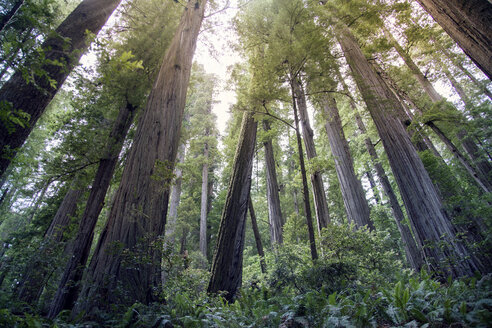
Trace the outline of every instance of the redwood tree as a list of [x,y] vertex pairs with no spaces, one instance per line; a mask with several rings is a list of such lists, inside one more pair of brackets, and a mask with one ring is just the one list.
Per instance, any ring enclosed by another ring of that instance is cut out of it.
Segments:
[[[84,310],[88,312],[97,307],[101,308],[112,303],[131,303],[138,301],[147,304],[155,300],[154,288],[160,281],[160,238],[164,232],[169,196],[170,182],[179,144],[180,132],[193,57],[199,32],[204,15],[206,0],[189,0],[178,27],[164,58],[144,111],[140,118],[135,137],[126,162],[119,189],[116,193],[106,226],[102,232],[86,274],[87,278],[73,313],[78,313]],[[125,288],[125,297],[117,292],[119,286]]]

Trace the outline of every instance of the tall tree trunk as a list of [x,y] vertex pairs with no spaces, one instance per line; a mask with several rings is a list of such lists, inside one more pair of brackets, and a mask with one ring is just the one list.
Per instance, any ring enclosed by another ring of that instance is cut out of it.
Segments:
[[[293,78],[291,83],[292,83],[299,113],[300,120],[302,127],[303,138],[308,160],[311,160],[317,157],[314,141],[314,134],[310,125],[305,96],[301,81],[297,78]],[[318,233],[330,222],[329,211],[321,173],[316,170],[311,173],[311,181],[318,228]]]
[[303,188],[302,195],[303,193],[303,198],[304,212],[306,217],[306,221],[308,229],[308,233],[311,255],[312,261],[315,262],[318,258],[314,233],[309,195],[305,164],[304,163],[304,158],[302,146],[302,142],[300,132],[298,113],[296,104],[295,87],[295,83],[292,79],[291,82],[292,105],[293,105],[295,123],[297,144],[298,148],[299,160],[301,172]]
[[260,259],[260,265],[261,271],[264,275],[266,272],[266,266],[265,257],[262,244],[261,237],[257,224],[257,221],[251,197],[249,197],[248,202],[248,208],[250,215],[252,226],[258,254]]
[[85,209],[80,221],[78,231],[73,243],[71,254],[67,263],[49,311],[49,317],[53,318],[62,310],[67,309],[71,309],[77,298],[80,288],[80,283],[85,265],[88,259],[91,247],[93,241],[94,231],[99,215],[104,205],[104,200],[116,167],[123,144],[136,112],[136,108],[127,102],[120,110],[110,133],[104,154],[100,160]]
[[[166,225],[165,230],[165,234],[168,244],[174,244],[175,238],[175,234],[176,224],[178,216],[178,209],[180,201],[181,194],[182,176],[183,172],[180,166],[176,166],[174,173],[175,178],[171,189],[171,193],[169,211],[168,219]],[[179,147],[177,157],[177,164],[183,164],[184,162],[186,150],[186,146],[183,142]]]
[[24,273],[23,278],[16,289],[17,299],[33,306],[37,303],[52,271],[51,265],[52,257],[57,255],[54,249],[62,242],[66,241],[66,232],[71,220],[76,213],[78,201],[85,190],[77,186],[78,182],[76,178],[64,197],[49,227],[45,233],[43,243],[41,247],[28,263]]
[[371,190],[373,194],[375,202],[379,205],[381,204],[381,200],[377,186],[375,181],[374,176],[369,166],[366,163],[366,171],[365,173],[369,182]]
[[338,39],[355,79],[359,89],[374,121],[382,141],[406,208],[408,212],[409,219],[419,245],[423,250],[426,260],[432,271],[438,274],[451,275],[455,277],[470,275],[482,269],[481,263],[456,239],[456,230],[452,225],[444,210],[440,199],[407,133],[397,118],[396,111],[402,110],[401,105],[381,78],[373,69],[363,54],[355,38],[346,26],[341,26],[338,32]]
[[[160,273],[160,256],[161,248],[158,243],[164,231],[169,199],[170,182],[178,148],[192,62],[198,35],[204,15],[206,0],[189,1],[169,48],[165,55],[159,72],[149,97],[145,110],[140,118],[134,141],[129,153],[118,190],[105,227],[102,232],[87,272],[87,282],[84,286],[80,297],[74,308],[74,314],[84,311],[90,313],[92,309],[107,306],[112,303],[133,303],[137,301],[147,304],[156,299],[154,292],[161,280]],[[118,286],[124,287],[126,298],[117,293]],[[147,260],[131,261],[144,255]],[[115,250],[115,245],[122,246]]]
[[80,58],[87,48],[86,31],[97,34],[121,0],[84,0],[76,8],[60,25],[55,31],[56,35],[48,38],[42,45],[43,52],[46,60],[51,62],[62,63],[63,66],[47,63],[42,68],[48,75],[27,83],[22,72],[18,71],[0,88],[0,103],[9,104],[14,111],[20,110],[29,115],[28,123],[23,126],[17,125],[10,129],[4,123],[0,123],[0,177],[4,173],[18,149],[26,140],[36,123],[71,71],[77,64]]
[[492,27],[490,23],[492,20],[492,4],[487,0],[417,0],[422,6],[447,33],[463,50],[482,71],[492,80]]
[[353,223],[359,228],[366,226],[371,230],[375,229],[370,218],[370,211],[361,182],[358,179],[355,173],[348,143],[345,137],[336,102],[332,96],[327,95],[322,98],[322,104],[326,121],[325,127],[335,164],[335,167],[340,185],[343,199],[349,223]]
[[25,1],[26,0],[18,0],[18,1],[14,3],[13,7],[5,14],[0,19],[0,32],[2,32],[6,26],[21,7]]
[[243,120],[239,139],[239,143],[236,149],[232,174],[228,189],[228,192],[219,228],[217,243],[212,266],[210,281],[208,287],[208,293],[225,292],[224,296],[226,300],[230,301],[234,299],[238,289],[241,285],[242,281],[242,268],[245,230],[245,224],[248,207],[248,200],[250,196],[251,177],[253,164],[254,151],[256,143],[257,123],[252,112],[245,112],[243,116]]
[[[283,243],[282,230],[283,217],[282,216],[277,178],[276,167],[272,141],[270,138],[264,142],[266,170],[267,186],[267,194],[269,215],[270,233],[272,246],[281,244]],[[263,120],[263,129],[268,132],[270,129],[270,124],[267,120]]]
[[208,181],[209,167],[208,162],[209,154],[208,145],[206,142],[204,145],[204,158],[206,162],[203,164],[202,171],[202,177],[201,200],[200,227],[200,231],[199,246],[201,252],[204,257],[207,258],[207,218],[208,196]]

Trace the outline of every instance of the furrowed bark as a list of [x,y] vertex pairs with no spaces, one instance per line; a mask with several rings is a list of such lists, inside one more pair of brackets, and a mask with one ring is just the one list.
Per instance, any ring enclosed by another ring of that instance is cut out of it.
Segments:
[[[206,0],[189,1],[183,13],[178,27],[164,58],[159,72],[138,125],[134,141],[129,153],[118,190],[105,227],[102,232],[90,264],[86,272],[87,280],[72,314],[84,311],[89,314],[95,308],[104,308],[113,303],[132,304],[137,301],[147,304],[157,299],[153,289],[160,284],[160,239],[164,232],[168,205],[170,184],[178,147],[191,68],[198,35],[204,15]],[[117,292],[119,288],[125,288],[125,296]]]
[[235,299],[237,291],[242,282],[242,265],[244,244],[245,224],[248,207],[248,200],[250,196],[251,177],[253,164],[254,151],[256,143],[257,123],[252,112],[244,112],[243,119],[239,141],[234,160],[233,171],[229,185],[228,192],[219,228],[217,243],[212,266],[210,281],[208,287],[208,292],[213,293],[224,292],[224,298],[228,301]]
[[370,218],[370,211],[361,182],[358,180],[353,167],[353,161],[350,153],[349,146],[344,134],[336,102],[333,97],[327,95],[322,98],[322,104],[326,121],[325,127],[333,157],[335,162],[335,167],[340,185],[345,208],[349,222],[353,223],[359,228],[366,226],[371,230],[375,229]]
[[[314,133],[310,125],[305,96],[302,84],[297,78],[293,78],[292,83],[299,113],[300,120],[302,127],[303,138],[308,160],[311,160],[317,157],[317,155],[314,143]],[[320,233],[322,228],[326,227],[328,223],[330,223],[329,211],[323,182],[321,172],[315,170],[311,174],[311,181],[317,221],[318,231]]]
[[381,78],[373,69],[363,54],[355,38],[346,26],[338,26],[338,39],[355,79],[359,89],[374,121],[386,152],[406,208],[408,212],[411,225],[417,240],[418,246],[422,247],[427,263],[432,271],[439,275],[466,276],[482,269],[482,264],[455,238],[456,232],[443,208],[441,201],[422,163],[405,130],[399,121],[396,112],[402,110],[401,105]]
[[[182,170],[178,165],[174,172],[175,177],[174,182],[171,189],[171,195],[168,218],[165,229],[165,234],[168,244],[174,244],[175,239],[175,235],[176,223],[178,215],[178,209],[180,201],[182,180]],[[177,163],[180,164],[184,163],[185,156],[186,150],[186,146],[183,142],[178,149],[177,159]]]
[[39,77],[33,81],[27,82],[21,71],[17,71],[0,89],[0,103],[10,106],[12,110],[20,110],[29,115],[29,119],[24,126],[16,125],[13,133],[0,121],[0,177],[4,173],[18,149],[26,140],[36,123],[71,71],[78,63],[81,56],[87,49],[89,44],[86,39],[86,31],[97,34],[121,0],[84,0],[76,8],[60,25],[55,31],[56,36],[50,37],[43,43],[42,48],[44,52],[45,59],[53,63],[61,63],[62,65],[46,63],[42,67],[49,78]]
[[[269,214],[270,234],[272,246],[278,245],[283,243],[282,232],[282,226],[283,220],[280,203],[279,190],[277,179],[276,167],[272,142],[269,138],[264,144],[266,169],[267,185],[267,194]],[[263,124],[264,130],[268,132],[270,129],[270,123],[264,119]]]
[[492,4],[487,0],[417,0],[421,5],[447,33],[463,50],[478,67],[487,75],[489,79],[492,79],[492,26],[490,23],[492,20]]

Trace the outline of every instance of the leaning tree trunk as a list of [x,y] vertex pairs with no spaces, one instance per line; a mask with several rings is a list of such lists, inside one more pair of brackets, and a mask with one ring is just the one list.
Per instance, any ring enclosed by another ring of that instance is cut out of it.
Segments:
[[[422,251],[418,247],[408,226],[405,222],[405,217],[397,197],[381,163],[374,145],[369,137],[367,136],[364,141],[372,162],[374,166],[384,193],[388,199],[391,207],[394,218],[401,236],[407,261],[415,271],[419,272],[425,263],[423,257]],[[350,99],[350,105],[354,113],[356,123],[359,130],[362,134],[367,135],[367,130],[354,102]],[[336,72],[344,91],[348,94],[349,90],[338,69]]]
[[72,308],[80,289],[80,282],[89,254],[93,239],[95,227],[100,213],[104,205],[104,200],[116,167],[119,155],[123,146],[124,141],[135,116],[136,108],[127,102],[120,110],[110,133],[104,154],[100,160],[85,209],[80,221],[77,234],[73,242],[73,246],[70,251],[71,255],[66,265],[56,293],[50,307],[49,317],[53,318],[62,310]]
[[348,143],[345,137],[336,102],[333,96],[325,95],[322,100],[322,104],[326,121],[325,127],[332,153],[344,203],[349,222],[353,223],[359,228],[366,226],[371,230],[375,228],[370,218],[370,211],[361,182],[358,179],[355,173]]
[[[480,157],[480,149],[469,137],[468,139],[466,130],[462,129],[458,132],[457,136],[466,152],[474,162],[477,169],[468,163],[465,167],[468,170],[474,171],[471,174],[474,179],[480,179],[480,185],[485,185],[489,191],[492,189],[492,177],[490,173],[492,170],[492,165],[486,160]],[[406,53],[403,49],[388,31],[385,28],[385,34],[411,71],[424,89],[426,93],[432,101],[432,102],[437,103],[444,99],[437,91],[430,82],[424,75],[415,63],[408,53]],[[468,160],[464,157],[459,158],[461,163]],[[458,153],[453,152],[457,157]],[[492,4],[490,8],[492,9]]]
[[202,168],[202,177],[201,200],[200,225],[200,230],[199,245],[200,251],[205,258],[207,258],[207,219],[208,197],[208,181],[209,167],[208,163],[209,153],[208,145],[206,142],[204,145],[204,158],[205,162]]
[[257,223],[257,221],[251,197],[249,197],[248,202],[248,210],[250,214],[251,222],[258,254],[260,259],[260,265],[261,271],[264,275],[266,272],[266,265],[262,242]]
[[21,7],[25,1],[26,0],[18,0],[13,6],[9,12],[8,11],[5,15],[4,14],[0,20],[0,33],[3,31],[6,26],[7,25],[8,25],[10,21],[13,17],[18,11]]
[[[283,243],[282,232],[282,227],[283,219],[281,209],[276,169],[273,146],[271,138],[270,138],[264,142],[266,170],[268,208],[269,212],[270,233],[272,246],[281,244]],[[263,124],[264,130],[268,132],[270,129],[270,123],[264,119]]]
[[217,243],[212,265],[211,276],[208,288],[209,293],[225,292],[224,296],[226,300],[231,301],[236,297],[236,294],[242,282],[242,269],[245,229],[245,224],[248,207],[248,200],[250,196],[251,177],[253,164],[254,151],[256,143],[257,123],[252,112],[244,112],[243,119],[238,145],[236,151],[231,179],[229,184],[228,191],[219,229]]
[[86,36],[87,31],[97,34],[121,0],[84,0],[76,8],[61,24],[55,31],[56,36],[51,36],[42,44],[42,48],[46,62],[41,69],[46,72],[46,76],[40,77],[34,81],[26,82],[23,71],[18,71],[0,88],[0,102],[10,106],[13,111],[21,111],[30,115],[27,123],[22,125],[6,126],[4,122],[0,122],[0,177],[4,173],[18,149],[25,141],[45,109],[88,47]]
[[346,26],[341,26],[338,31],[338,39],[356,81],[358,87],[374,121],[386,152],[406,208],[414,232],[419,246],[423,250],[426,260],[432,271],[438,274],[451,275],[455,277],[470,275],[482,269],[482,265],[456,238],[456,230],[452,225],[444,210],[440,199],[424,166],[411,142],[409,137],[404,128],[397,118],[396,111],[402,110],[401,105],[381,78],[373,69],[363,54],[355,38]]
[[[303,138],[308,160],[311,160],[317,157],[314,141],[314,134],[310,125],[305,96],[302,84],[297,78],[293,78],[291,83],[292,83],[299,113],[300,120],[302,127]],[[321,172],[316,170],[311,173],[311,180],[318,227],[318,232],[321,232],[321,229],[327,226],[330,221],[328,205],[323,183]]]
[[318,255],[316,247],[315,237],[313,228],[308,186],[302,146],[302,142],[300,132],[298,113],[296,102],[295,89],[295,82],[291,81],[291,86],[292,102],[294,113],[296,136],[298,151],[300,168],[301,172],[303,188],[303,199],[304,211],[306,218],[311,255],[312,261],[314,262],[318,259]]
[[30,305],[35,306],[38,301],[52,271],[50,266],[56,253],[56,248],[62,242],[66,241],[66,233],[72,219],[76,212],[78,202],[84,190],[77,186],[78,182],[76,178],[63,198],[63,199],[49,227],[45,233],[43,244],[37,251],[35,256],[33,256],[27,265],[23,278],[16,289],[17,299]]
[[[189,1],[166,55],[149,97],[145,110],[140,118],[134,141],[129,153],[118,190],[105,227],[102,232],[87,272],[87,281],[74,308],[74,314],[84,311],[88,313],[93,309],[107,306],[112,303],[133,303],[137,301],[147,304],[155,300],[154,288],[160,283],[160,239],[164,232],[169,196],[170,182],[179,144],[180,133],[194,52],[198,35],[204,15],[206,0]],[[125,297],[117,293],[118,287],[125,288]]]
[[417,0],[422,6],[447,33],[463,50],[482,71],[492,80],[492,26],[490,23],[492,20],[492,4],[487,0]]

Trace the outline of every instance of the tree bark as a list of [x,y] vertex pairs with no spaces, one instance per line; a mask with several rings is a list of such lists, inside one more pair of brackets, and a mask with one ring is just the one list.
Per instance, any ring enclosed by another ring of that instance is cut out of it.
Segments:
[[422,6],[447,33],[463,50],[478,67],[487,75],[489,79],[492,79],[492,27],[490,23],[492,20],[492,4],[487,0],[417,0]]
[[[305,164],[304,163],[304,158],[302,146],[302,142],[300,132],[298,113],[296,104],[295,87],[295,82],[291,79],[291,86],[292,102],[294,113],[295,124],[296,132],[296,136],[299,158],[302,179],[303,189],[303,198],[304,212],[306,217],[306,221],[308,229],[308,233],[311,255],[312,261],[315,262],[318,258],[314,233],[309,195]],[[318,224],[318,228],[320,227]]]
[[[165,55],[159,72],[138,125],[134,141],[129,153],[118,190],[105,227],[102,232],[87,272],[87,282],[84,286],[79,301],[74,308],[74,314],[84,311],[89,314],[92,309],[104,307],[112,303],[132,304],[137,301],[147,304],[156,300],[154,287],[160,285],[160,239],[164,232],[168,205],[171,180],[178,147],[191,68],[198,35],[204,15],[206,0],[189,1],[169,47]],[[119,286],[125,288],[125,298],[117,291]]]
[[61,311],[65,309],[71,309],[78,296],[83,270],[87,262],[93,240],[94,230],[100,213],[104,205],[104,200],[116,167],[123,144],[136,112],[136,108],[129,103],[125,103],[121,108],[115,121],[109,136],[107,144],[95,175],[85,209],[80,221],[77,234],[73,242],[73,246],[71,250],[71,255],[66,265],[56,293],[50,307],[48,317],[53,318]]
[[[310,125],[305,96],[302,84],[297,78],[293,78],[291,83],[292,83],[299,113],[300,120],[302,127],[303,138],[308,160],[311,160],[317,157],[314,141],[314,134]],[[313,170],[311,177],[312,188],[317,220],[318,232],[320,233],[322,228],[326,227],[330,220],[328,205],[321,173],[317,170]]]
[[377,186],[375,181],[374,176],[369,166],[366,163],[366,171],[365,173],[369,182],[371,190],[373,194],[375,202],[379,205],[381,204],[381,200]]
[[260,265],[261,271],[264,275],[266,272],[266,266],[265,257],[262,244],[261,237],[257,224],[257,221],[251,197],[249,197],[248,202],[248,208],[250,215],[252,226],[258,254],[260,259]]
[[201,200],[200,227],[200,231],[199,246],[201,252],[204,257],[207,258],[207,218],[208,196],[208,173],[209,167],[208,162],[209,154],[208,145],[209,144],[205,143],[204,148],[204,157],[206,162],[203,164],[202,171],[202,177]]
[[375,229],[370,218],[370,211],[361,182],[358,180],[353,167],[353,161],[350,153],[349,146],[344,134],[336,102],[333,97],[327,95],[322,98],[322,104],[326,121],[325,127],[335,164],[335,167],[340,185],[343,199],[348,219],[348,221],[354,224],[359,228],[366,226],[371,230]]
[[18,0],[13,6],[9,12],[8,11],[5,15],[4,14],[0,20],[0,34],[4,29],[7,25],[8,25],[10,21],[17,12],[21,7],[24,4],[25,0]]
[[[279,191],[279,187],[277,181],[277,175],[272,140],[270,139],[264,142],[265,158],[266,167],[267,193],[269,216],[270,230],[270,234],[272,246],[281,244],[283,243],[282,230],[282,226],[283,220],[280,202]],[[263,124],[264,130],[268,132],[270,129],[270,123],[264,119]]]
[[242,269],[245,229],[245,224],[248,206],[248,202],[250,191],[254,152],[256,143],[257,123],[252,112],[245,112],[243,116],[243,120],[239,139],[239,143],[236,149],[232,174],[228,189],[228,192],[219,228],[217,243],[212,266],[210,281],[208,287],[208,293],[225,292],[224,296],[227,301],[232,301],[236,296],[237,291],[242,282]]
[[455,277],[470,275],[482,269],[482,265],[456,238],[456,230],[452,225],[444,210],[440,199],[424,167],[403,126],[398,120],[396,112],[402,110],[401,105],[381,78],[374,70],[363,54],[355,38],[345,25],[338,28],[338,39],[356,81],[358,87],[374,121],[386,152],[406,208],[418,245],[423,250],[427,263],[436,274],[446,276],[450,274]]
[[[87,49],[89,44],[86,39],[86,31],[97,34],[121,0],[84,0],[60,25],[55,31],[56,36],[50,37],[43,43],[42,48],[46,59],[51,62],[43,65],[42,69],[47,73],[47,77],[41,77],[33,81],[27,82],[21,71],[17,71],[0,89],[0,103],[9,104],[12,110],[20,110],[29,115],[28,123],[23,126],[17,125],[13,132],[8,129],[4,122],[0,122],[0,177],[4,173],[18,149],[26,140],[38,120],[69,74],[79,61],[80,57]],[[52,63],[61,63],[61,65]]]

